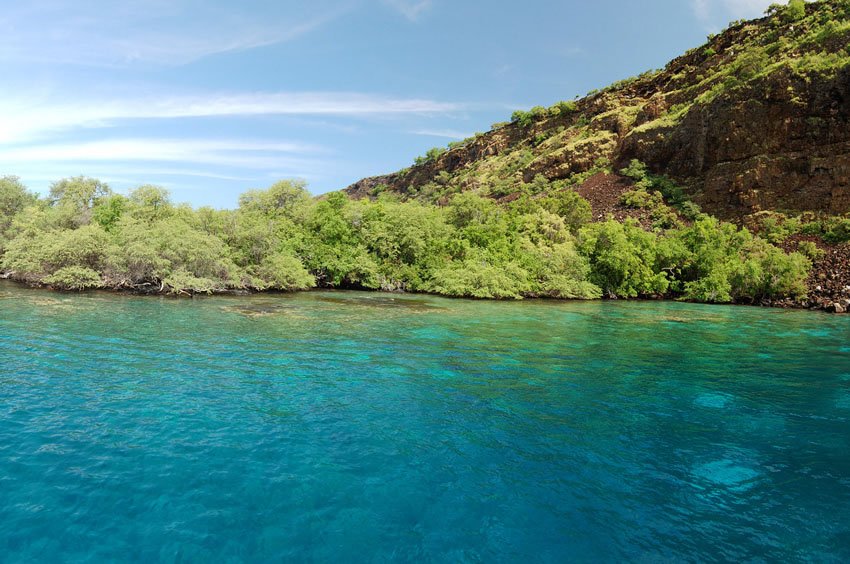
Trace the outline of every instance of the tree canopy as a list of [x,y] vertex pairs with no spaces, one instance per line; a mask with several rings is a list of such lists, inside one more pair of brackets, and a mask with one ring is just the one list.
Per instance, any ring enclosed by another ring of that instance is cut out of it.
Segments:
[[[341,191],[313,199],[302,182],[284,181],[243,193],[235,211],[175,205],[166,189],[146,184],[120,196],[103,182],[82,176],[54,182],[47,197],[35,198],[15,177],[0,178],[0,269],[15,280],[67,290],[102,288],[186,294],[232,291],[288,291],[318,287],[377,289],[427,292],[460,297],[512,299],[538,297],[582,299],[659,296],[721,302],[803,295],[809,262],[802,254],[787,254],[744,229],[703,216],[688,227],[674,220],[650,231],[631,221],[607,220],[591,224],[590,204],[574,191],[539,179],[545,190],[539,194],[532,192],[507,205],[469,191],[456,194],[442,207],[383,195],[374,200],[351,200]],[[635,164],[631,173],[645,175]]]

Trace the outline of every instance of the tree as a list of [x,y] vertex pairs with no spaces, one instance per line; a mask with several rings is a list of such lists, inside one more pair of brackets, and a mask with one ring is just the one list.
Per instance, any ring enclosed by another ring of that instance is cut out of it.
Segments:
[[315,277],[308,272],[298,258],[286,252],[278,252],[266,257],[257,268],[257,278],[259,282],[256,286],[259,290],[270,289],[287,291],[308,289],[315,285]]
[[274,184],[266,190],[250,190],[242,194],[239,199],[239,206],[241,211],[260,213],[268,217],[285,217],[294,218],[302,216],[309,204],[311,198],[304,182],[299,180],[284,180]]
[[112,286],[133,288],[145,285],[154,285],[165,291],[178,294],[206,293],[244,287],[247,274],[231,260],[229,249],[219,237],[205,233],[191,225],[181,217],[174,216],[150,223],[133,218],[122,218],[116,238],[110,250],[106,271]]
[[66,228],[72,228],[87,224],[91,221],[93,208],[98,204],[101,199],[112,194],[110,187],[99,180],[83,176],[79,176],[58,181],[50,185],[49,200],[50,204],[58,210],[57,223]]
[[169,193],[167,189],[153,185],[143,185],[131,191],[128,196],[128,200],[132,206],[132,213],[136,217],[149,222],[165,218],[172,213],[172,205]]
[[786,9],[786,16],[788,20],[793,21],[797,21],[805,17],[806,11],[805,0],[790,0],[788,5]]
[[321,285],[335,287],[348,286],[374,288],[379,287],[377,263],[367,250],[357,226],[362,226],[362,216],[354,211],[348,198],[343,192],[335,192],[330,194],[313,208],[307,220],[309,235],[305,241],[301,255],[312,272],[316,274],[317,282]]
[[[106,232],[98,225],[88,225],[75,229],[50,230],[46,231],[35,228],[12,240],[3,259],[3,268],[11,272],[14,279],[34,283],[51,283],[61,289],[77,289],[94,286],[91,272],[98,273],[104,268],[109,240]],[[73,281],[78,274],[81,280],[87,280],[86,284],[81,286]]]
[[657,269],[657,245],[656,235],[645,231],[634,220],[628,220],[623,224],[610,219],[609,221],[592,224],[582,229],[579,234],[580,250],[590,261],[591,265],[590,281],[602,289],[607,296],[633,298],[634,297],[665,294],[669,287],[669,281],[666,275]]
[[746,229],[737,229],[734,225],[721,222],[714,218],[706,217],[696,220],[692,226],[675,234],[689,252],[682,270],[685,298],[705,302],[728,302],[738,300],[754,301],[759,299],[783,296],[803,296],[805,292],[805,281],[810,265],[809,260],[799,253],[787,254],[762,239],[755,237]]
[[91,210],[99,199],[112,193],[108,185],[97,179],[80,176],[60,180],[51,184],[49,193],[51,204],[60,205],[68,204],[80,209]]
[[101,198],[95,206],[92,212],[92,220],[108,231],[112,231],[115,227],[123,214],[129,206],[128,198],[119,194],[112,194],[112,195]]
[[0,178],[0,254],[2,254],[6,244],[8,236],[8,232],[12,224],[14,217],[26,207],[34,203],[36,198],[21,182],[19,178],[15,176],[5,176]]
[[480,251],[462,261],[453,262],[435,272],[432,280],[427,286],[429,291],[449,296],[502,299],[506,298],[517,299],[530,292],[532,288],[528,272],[514,262],[502,263],[495,263],[484,253]]
[[572,189],[554,191],[541,200],[541,206],[553,213],[561,217],[565,222],[571,232],[576,233],[583,226],[590,222],[592,218],[592,209],[589,202]]

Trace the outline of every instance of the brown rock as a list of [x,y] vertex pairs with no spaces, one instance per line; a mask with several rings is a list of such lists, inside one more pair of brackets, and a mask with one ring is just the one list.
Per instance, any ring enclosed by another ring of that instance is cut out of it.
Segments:
[[845,313],[846,309],[839,304],[834,302],[829,302],[824,308],[825,311],[832,313]]

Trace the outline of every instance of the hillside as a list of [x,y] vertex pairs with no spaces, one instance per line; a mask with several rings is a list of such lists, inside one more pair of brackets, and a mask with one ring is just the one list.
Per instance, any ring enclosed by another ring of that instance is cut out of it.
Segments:
[[774,6],[763,19],[736,23],[704,44],[667,64],[666,68],[617,83],[577,101],[515,113],[513,121],[471,138],[398,173],[363,180],[346,189],[350,195],[367,196],[380,189],[436,201],[458,191],[474,190],[500,197],[520,191],[538,175],[579,185],[589,173],[605,169],[617,170],[634,158],[646,163],[651,171],[672,178],[684,187],[687,195],[707,212],[722,218],[736,219],[765,210],[846,213],[850,208],[850,1],[826,0],[804,6],[806,12],[794,14],[794,8]]
[[591,202],[595,219],[647,216],[647,210],[623,201],[635,181],[618,173],[635,159],[645,164],[648,174],[662,180],[662,192],[668,204],[683,204],[762,233],[787,250],[798,250],[801,240],[815,246],[809,293],[826,306],[845,298],[850,280],[848,238],[850,227],[842,216],[850,212],[850,0],[826,0],[805,4],[795,1],[787,6],[773,5],[762,19],[732,23],[728,29],[669,63],[663,70],[645,73],[576,100],[514,113],[511,121],[445,149],[433,149],[412,166],[396,173],[365,179],[345,189],[353,198],[373,197],[382,192],[397,193],[400,197],[445,205],[454,193],[470,191],[506,202],[525,194],[533,196],[570,187]]

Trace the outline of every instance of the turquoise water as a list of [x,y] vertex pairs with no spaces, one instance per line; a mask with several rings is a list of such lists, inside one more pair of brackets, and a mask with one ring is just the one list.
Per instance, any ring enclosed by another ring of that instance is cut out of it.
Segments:
[[850,561],[850,318],[805,312],[667,303],[472,302],[427,297],[331,292],[186,300],[91,294],[59,294],[0,285],[0,562],[198,561],[543,561]]

